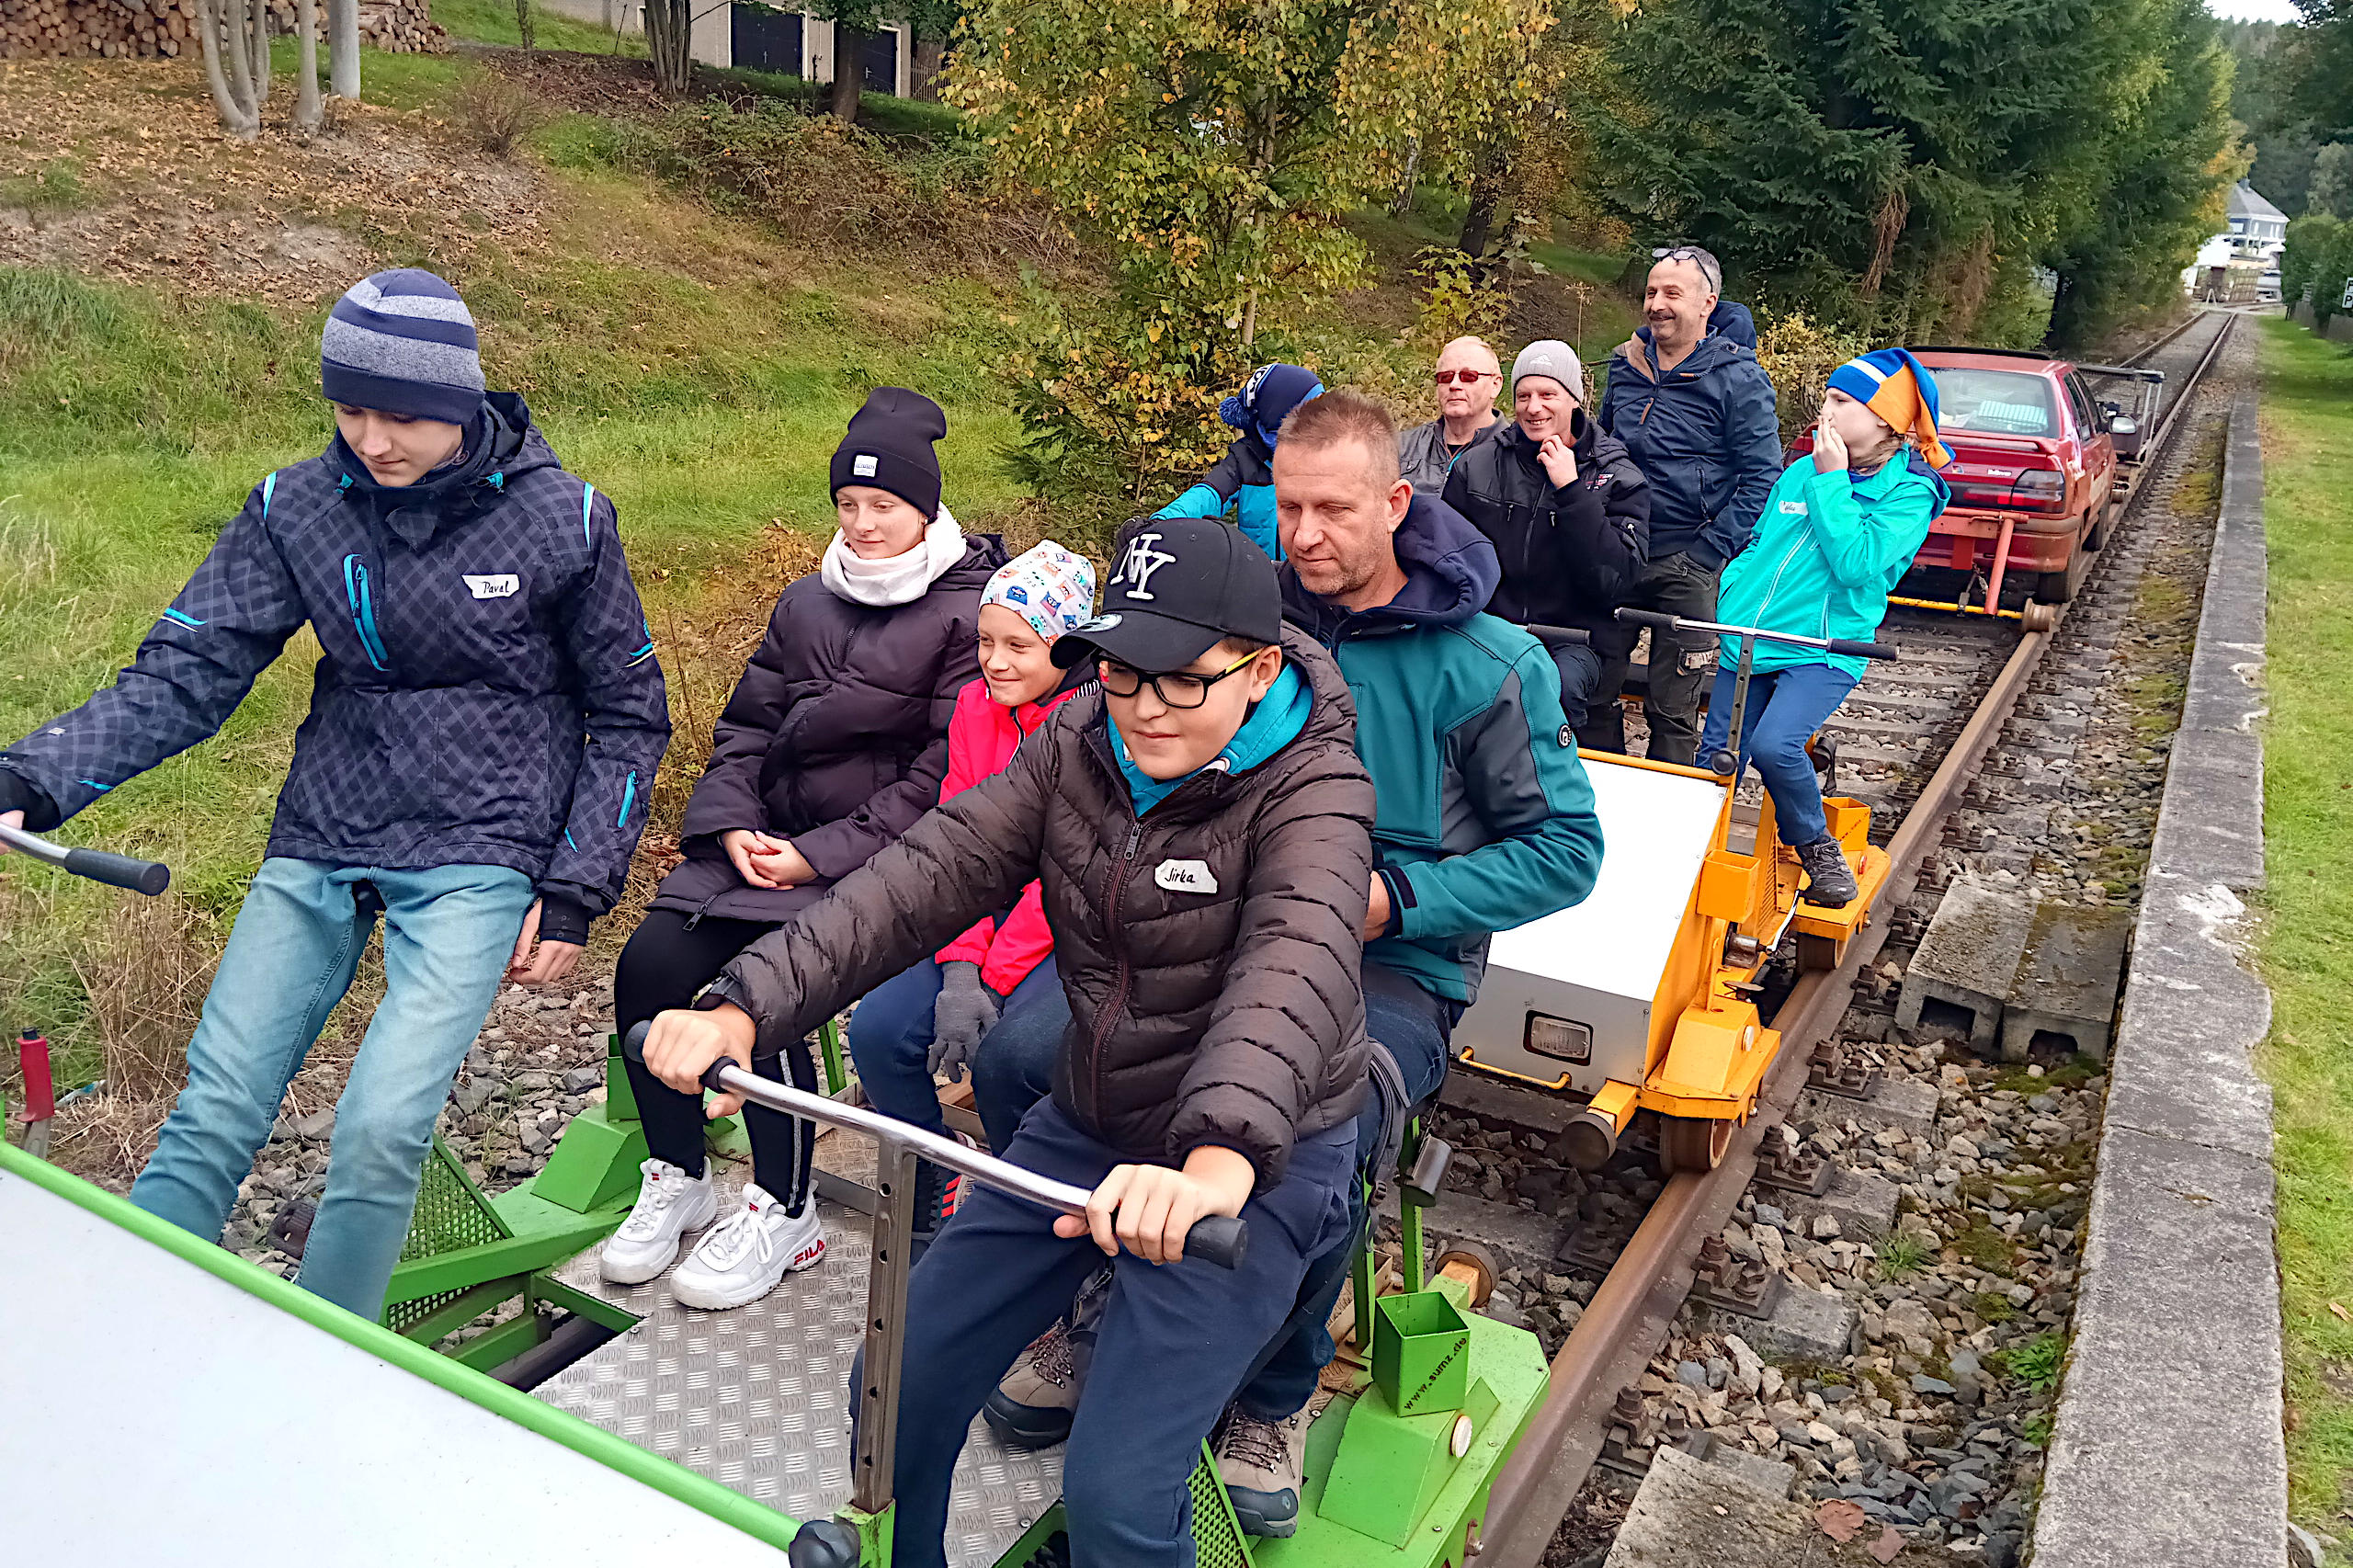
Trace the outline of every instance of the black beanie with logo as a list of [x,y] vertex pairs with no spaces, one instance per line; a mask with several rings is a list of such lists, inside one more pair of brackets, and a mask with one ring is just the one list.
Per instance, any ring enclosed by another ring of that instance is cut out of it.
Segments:
[[837,495],[847,486],[864,484],[888,491],[919,509],[927,520],[938,516],[942,492],[941,468],[932,444],[946,436],[945,414],[937,403],[911,390],[888,386],[876,388],[848,423],[845,439],[831,460],[831,491]]

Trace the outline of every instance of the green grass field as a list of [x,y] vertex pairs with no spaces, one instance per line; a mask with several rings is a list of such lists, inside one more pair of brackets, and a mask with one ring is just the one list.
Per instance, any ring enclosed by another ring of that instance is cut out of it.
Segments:
[[2266,744],[2266,829],[2268,871],[2261,944],[2264,975],[2274,989],[2275,1018],[2263,1065],[2275,1089],[2280,1263],[2285,1290],[2291,1513],[2310,1528],[2353,1538],[2353,779],[2346,762],[2353,753],[2353,496],[2344,485],[2344,458],[2353,450],[2353,353],[2279,319],[2264,323],[2262,397],[2270,570],[2269,688],[2271,713]]

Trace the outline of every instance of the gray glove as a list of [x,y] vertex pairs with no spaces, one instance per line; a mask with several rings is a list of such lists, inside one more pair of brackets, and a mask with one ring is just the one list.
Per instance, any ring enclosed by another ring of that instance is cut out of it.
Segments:
[[1004,1000],[983,982],[979,964],[960,960],[944,965],[942,987],[935,1006],[934,1039],[928,1056],[928,1068],[935,1076],[945,1073],[950,1082],[961,1081],[973,1047],[1000,1017]]

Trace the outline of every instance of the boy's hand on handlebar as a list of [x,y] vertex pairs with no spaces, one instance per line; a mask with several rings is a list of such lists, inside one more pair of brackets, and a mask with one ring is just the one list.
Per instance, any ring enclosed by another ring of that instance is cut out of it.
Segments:
[[[21,811],[0,812],[0,825],[21,830],[24,826],[25,813]],[[5,845],[0,845],[0,857],[14,852]]]
[[1066,1214],[1054,1221],[1055,1234],[1071,1239],[1088,1233],[1107,1256],[1116,1256],[1122,1246],[1156,1266],[1182,1258],[1185,1241],[1194,1223],[1209,1214],[1238,1215],[1256,1186],[1255,1166],[1240,1153],[1222,1146],[1207,1145],[1193,1150],[1182,1170],[1152,1165],[1124,1165],[1114,1167],[1091,1195],[1085,1218]]
[[[563,978],[573,971],[584,950],[583,945],[558,941],[537,941],[544,901],[536,899],[527,913],[509,965],[508,977],[517,983],[533,988]],[[532,950],[536,940],[538,949],[535,956]]]
[[[642,1050],[646,1067],[655,1077],[679,1092],[700,1095],[702,1074],[722,1056],[749,1064],[756,1041],[756,1027],[750,1016],[731,1003],[710,1010],[672,1010],[660,1013],[652,1021]],[[720,1093],[711,1101],[707,1115],[712,1119],[736,1113],[743,1104],[742,1096]]]

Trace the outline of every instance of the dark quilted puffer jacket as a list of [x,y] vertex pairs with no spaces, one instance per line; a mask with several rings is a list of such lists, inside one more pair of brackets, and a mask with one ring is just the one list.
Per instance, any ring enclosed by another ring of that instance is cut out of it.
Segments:
[[1358,1109],[1367,1067],[1359,931],[1369,897],[1373,790],[1354,749],[1354,711],[1347,687],[1325,651],[1287,627],[1283,648],[1309,680],[1313,705],[1302,733],[1266,761],[1236,776],[1212,767],[1187,780],[1139,821],[1114,756],[1099,687],[1082,690],[1027,740],[1003,773],[942,804],[813,907],[746,949],[713,989],[758,1020],[764,1046],[801,1034],[1040,880],[1058,970],[1074,1016],[1054,1081],[1057,1104],[1091,1134],[1131,1159],[1177,1163],[1201,1144],[1228,1145],[1253,1160],[1261,1191],[1280,1180],[1295,1138],[1333,1127]]
[[[685,861],[665,880],[653,907],[745,920],[779,922],[813,902],[832,883],[862,865],[938,803],[947,766],[947,729],[959,690],[977,676],[977,619],[981,591],[1007,556],[995,535],[972,535],[963,556],[921,597],[903,605],[870,608],[836,597],[814,572],[786,586],[763,639],[716,726],[711,758],[688,805],[683,825]],[[719,844],[719,835],[737,828],[789,837],[820,876],[820,882],[787,890],[756,889],[743,881]]]

